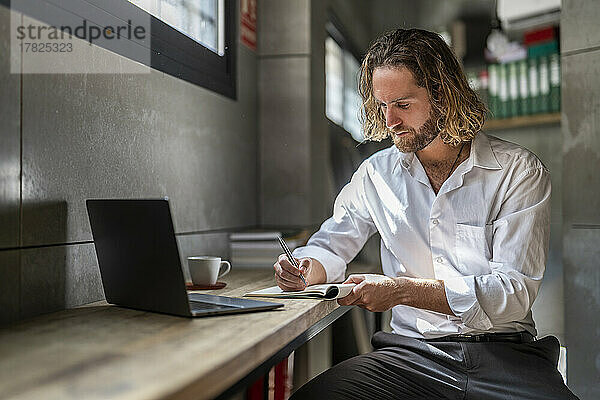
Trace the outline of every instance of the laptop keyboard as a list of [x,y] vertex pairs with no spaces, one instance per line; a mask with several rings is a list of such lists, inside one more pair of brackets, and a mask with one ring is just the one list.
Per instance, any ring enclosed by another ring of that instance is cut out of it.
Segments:
[[240,307],[224,305],[216,304],[208,302],[197,301],[195,300],[190,300],[191,310],[194,311],[199,311],[218,310],[239,309]]

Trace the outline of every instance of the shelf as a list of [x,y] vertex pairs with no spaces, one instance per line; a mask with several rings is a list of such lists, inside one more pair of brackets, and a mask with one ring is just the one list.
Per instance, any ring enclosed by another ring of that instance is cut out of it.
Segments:
[[487,120],[483,128],[484,131],[490,131],[494,130],[507,129],[530,126],[549,124],[560,123],[561,119],[561,113],[552,113],[548,114],[540,114],[501,119]]

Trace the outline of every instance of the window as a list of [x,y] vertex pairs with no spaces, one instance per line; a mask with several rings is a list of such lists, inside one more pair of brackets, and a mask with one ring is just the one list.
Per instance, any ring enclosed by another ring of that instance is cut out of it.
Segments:
[[208,48],[221,56],[224,55],[224,30],[225,26],[224,21],[224,0],[127,0],[130,2]]
[[151,67],[232,98],[236,99],[235,62],[235,25],[235,0],[121,0],[135,6],[151,15],[151,44],[152,50]]
[[[150,67],[181,79],[204,87],[231,98],[236,99],[235,63],[236,49],[236,31],[235,26],[236,0],[68,0],[0,0],[1,3],[64,32],[71,27],[82,25],[83,31],[93,33],[99,32],[105,36],[94,40],[94,44]],[[120,31],[112,31],[117,26],[123,29],[123,36],[130,30],[138,29],[146,35],[142,38],[121,37]],[[135,26],[138,21],[146,21],[144,26]],[[113,40],[116,34],[119,40]]]
[[327,37],[326,42],[326,54],[325,58],[326,62],[326,116],[332,121],[341,126],[343,125],[344,115],[344,77],[343,50],[331,37]]
[[326,115],[329,119],[349,132],[356,141],[361,143],[364,139],[359,118],[361,100],[358,90],[359,69],[360,65],[354,53],[335,24],[330,22],[327,27],[329,35],[326,39],[325,48],[326,99]]

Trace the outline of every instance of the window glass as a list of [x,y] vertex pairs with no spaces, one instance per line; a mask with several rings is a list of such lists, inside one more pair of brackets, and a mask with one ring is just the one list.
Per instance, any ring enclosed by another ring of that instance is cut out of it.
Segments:
[[333,122],[339,125],[352,135],[355,140],[362,142],[364,137],[361,131],[361,126],[359,118],[361,104],[361,100],[358,90],[358,78],[360,65],[352,53],[343,48],[331,37],[326,37],[325,65],[326,81],[326,116]]
[[359,114],[362,101],[358,91],[358,78],[360,65],[351,53],[345,51],[344,58],[344,114],[343,125],[344,129],[350,133],[355,140],[362,142],[364,138],[361,132],[361,127],[359,119]]
[[224,0],[127,0],[142,9],[218,54],[223,56],[224,52]]
[[326,116],[332,121],[339,125],[343,125],[344,113],[344,71],[343,50],[330,36],[326,40],[325,68],[326,78]]

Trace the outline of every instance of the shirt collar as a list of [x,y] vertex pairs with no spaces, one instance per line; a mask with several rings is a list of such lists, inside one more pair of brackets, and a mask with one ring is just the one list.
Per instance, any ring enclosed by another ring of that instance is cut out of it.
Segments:
[[489,140],[488,136],[483,132],[479,132],[475,137],[472,142],[471,151],[473,155],[473,165],[479,167],[487,169],[502,169],[494,153]]
[[392,170],[392,173],[394,173],[397,167],[401,166],[405,169],[410,173],[410,171],[409,167],[411,166],[413,159],[415,155],[413,152],[405,153],[404,153],[399,150],[393,145],[398,155],[397,159]]
[[[485,133],[479,132],[472,141],[470,160],[473,166],[489,169],[502,169],[492,149],[489,139]],[[408,153],[404,153],[395,148],[398,154],[397,159],[392,170],[392,174],[399,165],[409,171],[415,155],[412,152]]]

